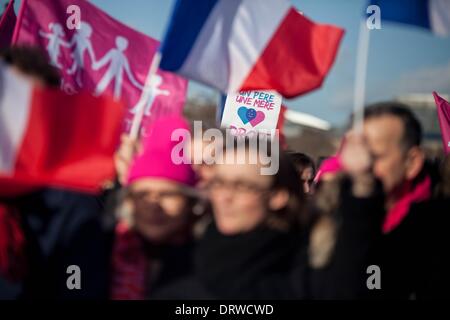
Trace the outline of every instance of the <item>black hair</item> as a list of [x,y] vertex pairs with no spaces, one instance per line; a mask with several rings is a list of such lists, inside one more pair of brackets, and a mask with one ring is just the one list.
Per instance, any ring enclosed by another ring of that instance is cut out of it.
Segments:
[[44,52],[39,48],[28,46],[13,46],[5,49],[0,52],[0,57],[8,64],[16,67],[25,74],[36,77],[42,80],[47,86],[56,87],[60,86],[60,76],[56,68],[50,65]]
[[310,167],[313,171],[313,177],[315,174],[315,164],[312,158],[307,155],[303,153],[297,152],[289,152],[288,155],[293,163],[297,169],[300,175],[301,176],[304,170]]
[[401,103],[395,102],[383,102],[379,103],[373,104],[367,107],[364,112],[364,119],[367,120],[373,118],[384,116],[393,116],[398,118],[402,122],[403,126],[403,135],[401,141],[401,145],[405,151],[413,147],[421,145],[422,137],[422,128],[420,123],[416,117],[407,105]]

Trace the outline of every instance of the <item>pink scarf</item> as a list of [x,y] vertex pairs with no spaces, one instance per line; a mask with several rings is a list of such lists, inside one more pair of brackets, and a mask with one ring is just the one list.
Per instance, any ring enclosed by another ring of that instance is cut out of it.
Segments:
[[116,227],[115,234],[115,239],[112,256],[112,280],[110,296],[112,300],[145,300],[147,279],[149,263],[144,251],[142,240],[139,236],[124,223],[120,222]]
[[413,187],[412,182],[408,181],[403,187],[399,194],[400,194],[399,198],[393,206],[388,212],[385,218],[382,230],[385,234],[390,232],[398,226],[408,214],[410,207],[412,203],[419,202],[427,200],[431,197],[431,180],[429,176],[425,176],[427,177],[421,181]]
[[0,203],[0,275],[11,281],[19,281],[25,276],[26,272],[25,237],[20,225],[20,218],[18,213],[11,208]]

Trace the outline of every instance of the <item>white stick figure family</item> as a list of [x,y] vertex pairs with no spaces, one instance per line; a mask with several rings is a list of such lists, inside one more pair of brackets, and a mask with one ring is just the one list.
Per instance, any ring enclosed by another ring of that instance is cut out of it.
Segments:
[[[61,47],[70,48],[74,47],[72,54],[73,63],[71,67],[67,69],[67,74],[74,75],[77,84],[82,88],[82,72],[85,67],[84,58],[86,50],[91,61],[91,68],[96,71],[108,65],[108,68],[101,79],[96,86],[95,93],[97,95],[103,94],[110,84],[113,83],[113,95],[115,99],[120,99],[122,91],[124,73],[128,78],[132,85],[144,92],[148,98],[145,105],[145,115],[150,115],[151,107],[156,97],[162,95],[168,96],[171,92],[159,88],[163,81],[161,76],[155,75],[152,79],[150,86],[146,87],[137,80],[134,75],[125,52],[128,46],[128,39],[122,36],[116,36],[115,41],[116,47],[111,49],[100,59],[96,60],[95,53],[91,40],[91,36],[93,31],[92,27],[89,23],[82,21],[79,29],[75,32],[70,41],[65,41],[65,34],[60,23],[50,23],[49,28],[50,32],[39,31],[39,35],[49,40],[46,47],[50,60],[51,64],[60,69],[64,69],[59,60],[61,52]],[[135,105],[130,111],[135,114],[137,108]]]

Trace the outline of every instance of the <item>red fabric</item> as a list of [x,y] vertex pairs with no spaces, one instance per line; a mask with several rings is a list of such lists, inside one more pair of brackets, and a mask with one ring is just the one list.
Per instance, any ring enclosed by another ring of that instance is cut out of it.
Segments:
[[97,98],[85,93],[70,96],[58,90],[50,89],[35,89],[32,97],[28,125],[17,156],[13,176],[0,176],[0,196],[10,196],[27,189],[40,186],[64,187],[80,191],[93,192],[100,191],[103,183],[114,178],[115,172],[113,158],[119,139],[124,106],[106,97]]
[[333,64],[342,38],[345,30],[333,26],[317,24],[300,14],[295,8],[291,8],[286,17],[280,25],[242,86],[241,90],[274,89],[287,98],[292,98],[320,87]]
[[429,176],[428,176],[413,187],[411,182],[406,182],[399,194],[399,199],[394,205],[388,212],[385,219],[383,226],[383,233],[388,233],[397,227],[403,220],[407,215],[409,211],[411,204],[415,202],[419,202],[427,200],[431,197],[431,180]]
[[446,155],[450,154],[450,103],[445,100],[441,97],[435,92],[433,92],[434,97],[437,108],[438,117],[440,126],[444,152]]
[[280,146],[282,150],[286,150],[287,148],[286,138],[284,134],[284,129],[285,117],[285,113],[287,109],[287,107],[286,106],[282,104],[281,107],[279,116],[276,128],[277,129],[279,130],[279,136]]
[[10,1],[7,7],[3,13],[0,20],[0,49],[6,48],[11,45],[13,35],[16,22],[16,16],[14,10],[14,1]]
[[10,208],[0,203],[0,275],[11,281],[16,281],[22,279],[26,272],[25,243],[25,238],[21,228],[18,213],[14,211]]
[[115,235],[115,239],[112,256],[112,267],[111,290],[110,295],[112,300],[140,300],[145,299],[147,278],[149,267],[149,263],[144,251],[143,244],[141,238],[123,222],[116,225]]

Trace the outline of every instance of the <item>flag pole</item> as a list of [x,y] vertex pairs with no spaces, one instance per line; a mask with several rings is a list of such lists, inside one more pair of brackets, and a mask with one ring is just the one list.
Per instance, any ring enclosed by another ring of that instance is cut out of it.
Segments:
[[153,78],[156,74],[160,64],[162,55],[160,51],[157,51],[153,57],[147,76],[145,81],[144,88],[141,95],[136,107],[136,112],[134,116],[129,135],[132,140],[137,140],[138,138],[139,132],[144,114],[145,109],[145,105],[149,98],[150,98],[152,81]]
[[365,19],[361,20],[358,40],[356,72],[355,76],[354,93],[353,120],[353,130],[357,133],[362,133],[363,128],[364,112],[365,95],[366,83],[367,63],[369,54],[370,32],[369,28],[366,25]]

